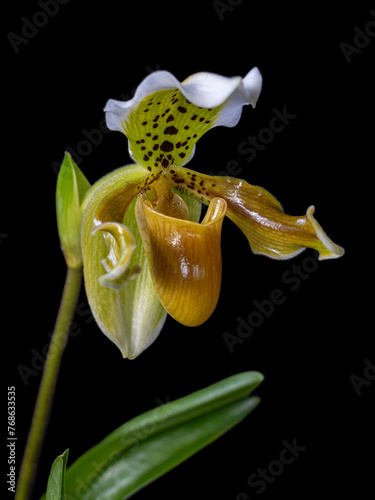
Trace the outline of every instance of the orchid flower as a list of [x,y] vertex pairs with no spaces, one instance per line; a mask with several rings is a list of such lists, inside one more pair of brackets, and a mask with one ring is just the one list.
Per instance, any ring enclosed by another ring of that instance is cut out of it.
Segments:
[[[122,132],[128,138],[129,152],[135,163],[115,171],[98,181],[88,192],[82,206],[81,243],[86,291],[95,318],[100,328],[120,349],[124,357],[135,358],[156,339],[168,314],[183,325],[196,326],[206,321],[213,312],[218,302],[221,283],[221,229],[225,215],[240,228],[247,238],[253,253],[265,255],[274,259],[286,259],[297,255],[307,247],[319,251],[320,259],[339,258],[345,251],[329,238],[315,219],[312,205],[303,216],[292,216],[285,214],[279,202],[266,190],[236,178],[202,174],[185,166],[193,157],[198,139],[211,128],[218,126],[232,127],[238,123],[244,104],[255,106],[261,90],[262,78],[258,68],[254,68],[244,77],[227,77],[205,72],[194,74],[181,83],[168,71],[156,71],[143,80],[132,99],[124,102],[109,99],[105,107],[106,122],[109,129]],[[209,206],[203,219],[199,223],[202,203]]]

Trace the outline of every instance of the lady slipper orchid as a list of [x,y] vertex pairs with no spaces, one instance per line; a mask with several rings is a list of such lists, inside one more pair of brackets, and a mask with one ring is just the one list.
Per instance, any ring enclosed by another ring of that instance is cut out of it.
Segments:
[[[308,247],[318,251],[322,260],[342,256],[345,250],[332,242],[313,216],[314,207],[309,207],[305,216],[292,216],[285,214],[279,202],[266,190],[233,177],[209,176],[183,167],[193,157],[197,140],[210,129],[220,125],[232,127],[238,123],[244,104],[256,105],[263,80],[258,69],[254,67],[243,79],[239,77],[228,78],[210,73],[197,73],[181,83],[167,71],[156,71],[143,80],[132,99],[125,102],[109,100],[105,108],[107,125],[110,129],[123,132],[128,139],[130,153],[136,164],[122,168],[103,178],[91,188],[83,204],[84,211],[81,232],[86,291],[95,317],[101,329],[120,349],[125,357],[134,358],[153,342],[163,326],[167,313],[186,326],[198,326],[210,317],[218,301],[221,282],[221,229],[224,216],[228,216],[245,234],[254,253],[277,259],[285,259],[295,256]],[[201,202],[209,206],[204,217],[199,223]]]

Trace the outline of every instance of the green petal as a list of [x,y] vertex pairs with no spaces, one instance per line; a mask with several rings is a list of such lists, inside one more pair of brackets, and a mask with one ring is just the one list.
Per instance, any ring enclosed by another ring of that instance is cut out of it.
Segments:
[[215,121],[218,119],[221,106],[213,108],[201,108],[189,102],[178,89],[158,91],[144,98],[139,104],[136,109],[132,110],[127,120],[123,125],[125,134],[128,138],[131,152],[136,163],[145,167],[150,171],[157,171],[161,168],[166,168],[172,165],[183,165],[190,160],[194,152],[196,142],[202,135],[215,125]]
[[88,181],[73,160],[70,154],[66,152],[59,173],[56,192],[56,210],[58,230],[62,248],[68,266],[72,268],[78,268],[82,266],[82,260],[80,244],[80,226],[82,214],[80,206],[84,197],[90,186]]
[[101,261],[107,259],[109,250],[102,232],[97,232],[92,236],[93,222],[97,207],[103,198],[114,190],[119,189],[127,182],[135,182],[140,181],[148,175],[140,166],[129,166],[118,170],[109,175],[90,190],[89,199],[85,200],[86,208],[82,219],[81,236],[85,284],[88,300],[94,316],[103,333],[118,346],[124,357],[135,358],[154,340],[159,333],[165,321],[166,313],[157,296],[151,281],[147,260],[135,220],[134,209],[134,200],[127,211],[123,223],[133,234],[135,247],[129,263],[129,269],[139,266],[141,271],[136,278],[129,281],[126,287],[120,290],[102,286],[99,281],[106,272]]

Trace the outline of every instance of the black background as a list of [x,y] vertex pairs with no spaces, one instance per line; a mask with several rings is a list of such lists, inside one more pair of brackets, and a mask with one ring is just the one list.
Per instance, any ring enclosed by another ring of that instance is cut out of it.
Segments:
[[[63,360],[51,418],[33,498],[44,492],[52,460],[69,447],[69,464],[126,420],[157,406],[157,402],[176,399],[240,371],[259,370],[266,378],[256,392],[262,400],[258,408],[237,427],[191,459],[136,494],[136,498],[216,498],[234,500],[242,498],[303,498],[309,495],[338,498],[343,492],[367,499],[373,462],[374,431],[373,380],[355,391],[351,375],[365,376],[365,359],[375,362],[373,344],[372,180],[374,129],[374,35],[361,43],[349,62],[342,53],[342,41],[354,45],[355,27],[363,29],[374,18],[365,3],[327,8],[327,2],[296,7],[279,2],[261,7],[256,2],[227,0],[228,10],[219,15],[213,2],[180,3],[152,2],[69,2],[16,52],[7,37],[10,32],[21,34],[23,23],[41,9],[37,2],[17,3],[8,17],[3,39],[5,51],[3,135],[7,137],[2,149],[1,252],[6,376],[5,385],[16,387],[17,466],[19,467],[40,379],[41,358],[54,326],[66,270],[57,235],[54,202],[57,168],[66,149],[82,148],[85,132],[100,128],[106,99],[130,95],[145,76],[157,68],[171,71],[181,81],[197,71],[210,71],[228,76],[243,75],[257,65],[265,80],[256,110],[246,107],[236,128],[215,128],[200,140],[190,167],[206,173],[223,171],[231,160],[238,161],[243,179],[268,189],[291,215],[303,215],[310,204],[316,205],[316,218],[334,241],[347,249],[344,258],[316,263],[309,249],[293,260],[278,262],[252,254],[242,233],[227,219],[223,227],[223,286],[217,310],[204,325],[190,330],[169,318],[157,341],[134,361],[123,360],[117,348],[101,333],[88,312],[84,289],[80,297],[80,313],[75,316],[76,334],[70,338]],[[106,173],[129,162],[126,137],[116,132],[104,134],[78,164],[91,183]],[[225,332],[236,334],[238,316],[246,319],[254,308],[253,301],[267,300],[274,289],[280,289],[287,299],[231,354],[223,338]],[[275,109],[285,108],[296,117],[250,162],[237,151],[240,143],[269,125]],[[285,440],[306,448],[261,494],[247,484],[249,476],[278,459]],[[310,266],[294,291],[282,276],[295,274],[295,266]],[[19,372],[20,364],[37,370],[24,384]]]

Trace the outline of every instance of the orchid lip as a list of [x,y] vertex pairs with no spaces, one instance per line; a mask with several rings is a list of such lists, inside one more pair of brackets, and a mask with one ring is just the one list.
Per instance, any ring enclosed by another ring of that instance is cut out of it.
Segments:
[[209,318],[216,306],[219,296],[221,280],[221,255],[220,242],[222,222],[226,211],[226,202],[218,198],[212,200],[206,215],[200,224],[182,219],[165,215],[158,212],[152,207],[151,203],[139,198],[136,205],[136,214],[138,225],[148,259],[153,283],[162,304],[170,315],[185,326],[198,326]]

